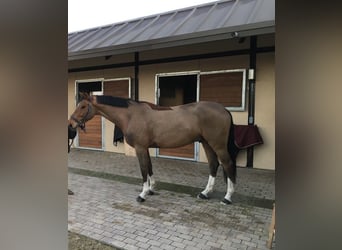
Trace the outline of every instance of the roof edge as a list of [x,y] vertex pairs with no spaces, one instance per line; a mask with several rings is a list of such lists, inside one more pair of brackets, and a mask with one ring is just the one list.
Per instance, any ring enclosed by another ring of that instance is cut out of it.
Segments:
[[245,25],[219,29],[208,31],[197,32],[195,33],[176,36],[133,43],[127,44],[117,45],[109,47],[87,50],[79,52],[68,52],[68,60],[70,61],[90,58],[103,56],[125,54],[134,51],[144,51],[149,50],[166,48],[179,46],[213,41],[218,40],[230,39],[238,37],[244,37],[256,35],[275,33],[275,20]]

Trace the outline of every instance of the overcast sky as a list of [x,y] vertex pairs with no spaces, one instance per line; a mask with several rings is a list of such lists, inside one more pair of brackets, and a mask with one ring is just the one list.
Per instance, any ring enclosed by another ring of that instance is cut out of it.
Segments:
[[68,33],[105,25],[136,18],[168,11],[209,2],[213,2],[216,0],[68,0]]

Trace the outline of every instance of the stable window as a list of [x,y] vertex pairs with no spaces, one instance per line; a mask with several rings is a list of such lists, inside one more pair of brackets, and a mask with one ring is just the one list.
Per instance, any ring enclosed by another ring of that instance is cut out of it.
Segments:
[[131,97],[130,93],[131,85],[131,79],[129,78],[117,78],[115,79],[109,79],[104,81],[104,95],[108,95],[113,96],[124,98],[129,98]]
[[245,102],[246,80],[246,69],[238,69],[236,70],[215,71],[209,72],[200,72],[200,81],[199,100],[204,101],[211,101],[220,103],[230,110],[235,111],[245,111]]

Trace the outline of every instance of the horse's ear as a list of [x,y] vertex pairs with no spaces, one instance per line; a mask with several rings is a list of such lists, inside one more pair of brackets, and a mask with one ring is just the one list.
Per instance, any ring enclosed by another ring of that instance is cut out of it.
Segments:
[[86,92],[80,92],[79,94],[80,100],[86,99],[84,100],[90,100],[90,97],[88,93]]
[[88,95],[88,101],[94,104],[95,102],[96,104],[96,96],[92,95]]

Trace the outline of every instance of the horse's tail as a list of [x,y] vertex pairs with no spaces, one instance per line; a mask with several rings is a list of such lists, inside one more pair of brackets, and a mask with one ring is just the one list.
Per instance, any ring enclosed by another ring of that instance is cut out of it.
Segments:
[[[227,111],[231,119],[231,121],[228,138],[228,142],[227,149],[232,161],[233,161],[233,169],[231,170],[232,172],[232,180],[231,180],[234,184],[236,181],[236,173],[237,175],[236,166],[236,160],[239,150],[235,143],[234,129],[234,125],[232,116],[229,111]],[[227,182],[227,174],[224,170],[224,181]]]

